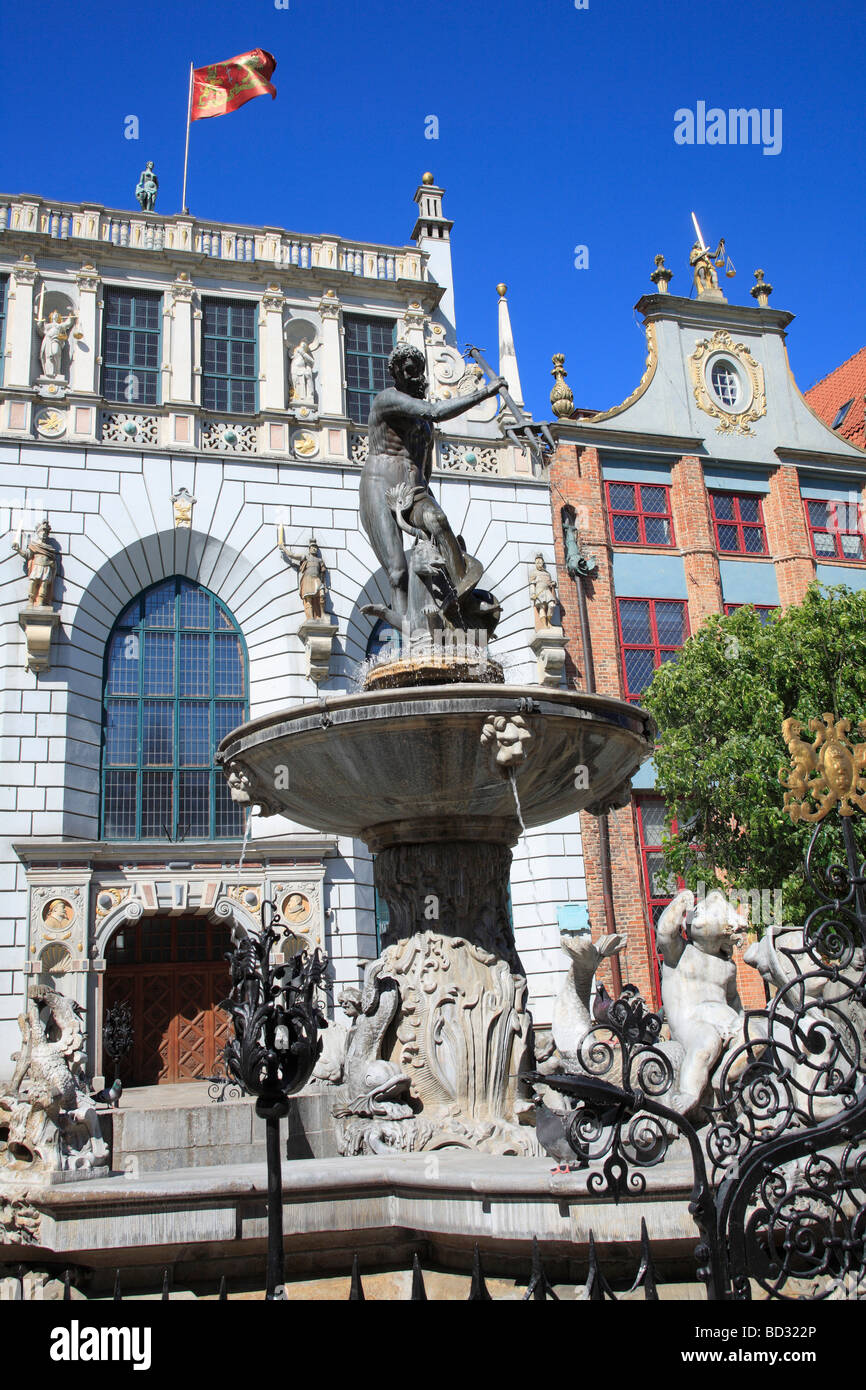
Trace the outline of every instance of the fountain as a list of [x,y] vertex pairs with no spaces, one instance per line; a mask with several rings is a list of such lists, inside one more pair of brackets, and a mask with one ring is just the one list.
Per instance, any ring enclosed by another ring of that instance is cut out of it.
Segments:
[[534,1068],[525,974],[515,948],[507,901],[511,852],[523,828],[542,825],[584,808],[597,815],[627,802],[633,773],[652,753],[654,729],[648,713],[615,698],[504,682],[501,667],[485,653],[501,612],[494,595],[478,587],[483,568],[455,535],[429,489],[434,422],[453,417],[502,387],[498,380],[457,401],[427,402],[423,354],[401,343],[389,364],[396,386],[377,395],[370,414],[370,448],[361,483],[361,522],[391,582],[391,603],[366,610],[404,633],[389,660],[375,664],[360,692],[324,697],[249,722],[226,736],[217,752],[235,799],[322,831],[360,838],[375,857],[375,888],[389,910],[389,927],[379,959],[368,966],[346,1072],[335,1109],[341,1153],[376,1153],[458,1147],[499,1154],[538,1155],[531,1098],[520,1077]]

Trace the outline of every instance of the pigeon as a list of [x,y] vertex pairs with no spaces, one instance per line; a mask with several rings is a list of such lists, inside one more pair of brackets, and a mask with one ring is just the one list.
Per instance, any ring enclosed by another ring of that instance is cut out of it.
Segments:
[[599,981],[596,986],[596,992],[592,1008],[593,1016],[596,1022],[603,1024],[608,1022],[611,1006],[615,1002],[606,989],[603,983]]
[[117,1078],[110,1088],[106,1088],[91,1094],[91,1100],[97,1103],[105,1104],[113,1108],[119,1108],[120,1097],[123,1088],[121,1080]]
[[567,1140],[565,1132],[565,1120],[571,1117],[550,1109],[540,1101],[535,1106],[536,1133],[540,1144],[548,1155],[559,1160],[559,1166],[552,1172],[568,1172],[576,1156]]

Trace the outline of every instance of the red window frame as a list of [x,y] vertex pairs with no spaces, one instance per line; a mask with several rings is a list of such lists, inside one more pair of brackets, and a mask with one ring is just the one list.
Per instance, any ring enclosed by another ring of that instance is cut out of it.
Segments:
[[[616,480],[605,480],[606,494],[612,542],[615,545],[636,545],[669,548],[675,547],[675,533],[671,508],[670,485],[657,483],[620,482]],[[643,506],[642,487],[656,487],[664,493],[666,510],[662,512],[653,512],[645,510]],[[636,519],[639,540],[621,540],[615,536],[615,521],[616,517],[627,517]],[[611,498],[611,487],[628,486],[634,489],[635,508],[614,507]],[[646,520],[663,521],[667,523],[669,532],[669,539],[665,541],[648,541],[646,537]]]
[[[633,703],[639,702],[643,692],[630,691],[629,687],[625,655],[627,651],[651,651],[653,655],[653,672],[662,664],[661,652],[680,652],[682,644],[663,643],[659,641],[656,611],[656,605],[675,604],[681,608],[683,615],[683,643],[690,635],[688,605],[686,600],[650,598],[641,596],[617,598],[617,613],[618,633],[625,698]],[[626,643],[623,638],[621,605],[626,602],[649,604],[650,631],[652,639],[650,643]]]
[[726,616],[745,606],[752,606],[761,619],[762,624],[766,623],[768,615],[775,613],[779,611],[779,605],[750,604],[736,603],[725,603],[724,608],[724,612]]
[[[710,489],[709,494],[711,514],[717,551],[721,555],[767,556],[769,552],[761,498],[752,493],[739,494],[734,492]],[[719,526],[736,528],[738,546],[734,549],[721,546],[719,534]],[[756,502],[759,519],[756,523],[742,519],[740,504],[742,499]],[[716,498],[728,498],[733,502],[733,518],[716,517]],[[745,542],[745,536],[748,531],[760,533],[762,545],[761,550],[747,549]]]
[[[805,517],[813,555],[819,560],[829,560],[838,559],[851,563],[866,563],[866,509],[862,500],[858,498],[857,503],[858,525],[852,528],[847,526],[843,528],[839,526],[839,507],[848,510],[851,504],[828,498],[803,498]],[[857,535],[860,541],[861,555],[857,557],[846,555],[843,551],[841,541],[842,535]],[[834,542],[834,553],[819,552],[815,544],[815,534],[831,535]],[[813,523],[810,512],[810,505],[817,505],[825,507],[827,512],[827,525],[820,526]]]

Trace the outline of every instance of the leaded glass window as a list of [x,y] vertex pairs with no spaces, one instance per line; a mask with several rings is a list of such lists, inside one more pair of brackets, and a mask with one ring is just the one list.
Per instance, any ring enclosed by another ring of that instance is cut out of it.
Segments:
[[130,405],[159,403],[160,317],[162,297],[157,293],[107,286],[104,295],[105,313],[103,333],[103,395],[110,401],[124,401]]
[[347,415],[355,423],[366,424],[373,399],[377,393],[393,383],[388,372],[388,360],[395,344],[396,324],[394,320],[344,315],[347,394]]
[[120,615],[108,643],[105,674],[103,772],[103,836],[110,839],[203,839],[235,837],[243,833],[243,811],[230,797],[223,773],[214,765],[214,751],[224,736],[247,718],[247,662],[242,636],[227,610],[212,594],[185,578],[174,577],[144,592]]
[[225,413],[254,413],[257,408],[257,326],[258,306],[254,302],[207,298],[202,300],[202,404],[205,409]]

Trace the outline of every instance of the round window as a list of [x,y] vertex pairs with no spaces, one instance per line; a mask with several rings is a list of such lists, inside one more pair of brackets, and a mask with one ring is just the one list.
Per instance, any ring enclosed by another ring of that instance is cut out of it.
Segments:
[[733,363],[729,359],[720,358],[713,364],[711,372],[711,383],[713,392],[720,404],[727,410],[736,410],[742,393],[741,389],[739,374]]

